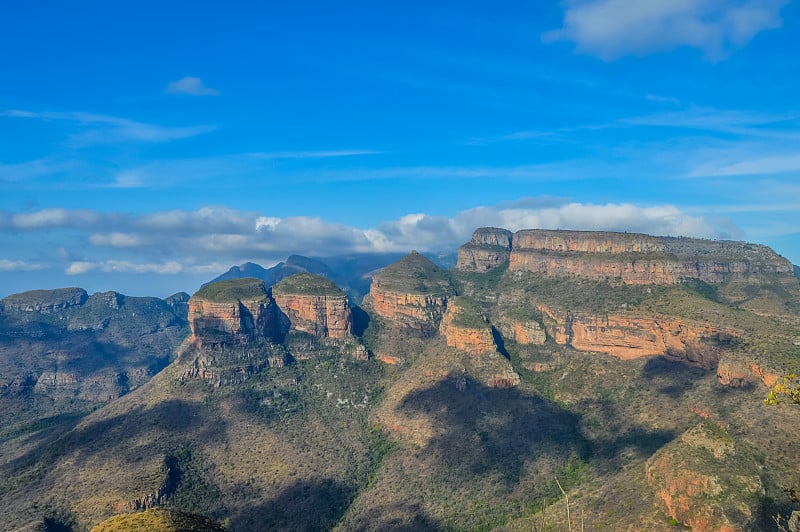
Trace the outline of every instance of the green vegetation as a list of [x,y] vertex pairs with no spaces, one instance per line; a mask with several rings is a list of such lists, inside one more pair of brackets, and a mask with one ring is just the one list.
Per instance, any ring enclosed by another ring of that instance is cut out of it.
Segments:
[[321,276],[307,273],[300,273],[289,276],[272,287],[273,294],[315,295],[316,296],[342,296],[345,294],[333,282],[326,278]]
[[502,279],[508,268],[508,263],[502,265],[485,272],[471,272],[456,270],[451,271],[452,278],[459,289],[459,293],[466,292],[466,287],[469,286],[469,291],[477,295],[487,291],[492,291],[498,288]]
[[473,329],[488,329],[492,327],[484,318],[480,307],[474,299],[466,296],[459,296],[452,299],[450,304],[458,309],[453,318],[453,324],[457,327]]
[[112,517],[92,528],[92,532],[182,532],[186,531],[207,532],[224,532],[225,528],[205,516],[174,510],[155,508],[142,512],[125,514]]
[[774,386],[765,400],[765,403],[769,405],[779,404],[786,399],[792,404],[800,405],[800,379],[797,374],[793,373],[783,377],[781,381]]
[[377,283],[383,289],[403,293],[410,293],[440,296],[451,296],[456,294],[451,284],[449,273],[442,270],[431,261],[417,252],[413,252],[396,262],[388,266],[375,275],[373,282]]
[[206,300],[216,302],[230,302],[239,300],[244,301],[250,301],[266,299],[267,295],[263,281],[255,278],[238,278],[236,279],[230,279],[207,284],[197,291],[194,296]]

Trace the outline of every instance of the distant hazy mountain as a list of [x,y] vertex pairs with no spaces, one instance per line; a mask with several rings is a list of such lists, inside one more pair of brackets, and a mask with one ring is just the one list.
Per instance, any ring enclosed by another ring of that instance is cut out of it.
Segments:
[[404,254],[396,253],[366,254],[343,256],[327,257],[323,260],[297,255],[292,255],[285,260],[269,268],[265,268],[252,262],[247,262],[241,265],[232,267],[225,273],[211,280],[208,284],[223,280],[251,277],[263,280],[268,288],[285,278],[297,273],[310,273],[323,276],[333,281],[347,293],[351,301],[357,304],[368,290],[373,274],[388,265],[398,260]]
[[292,255],[284,262],[280,262],[274,266],[266,268],[251,262],[247,262],[239,266],[233,266],[225,273],[211,280],[207,284],[223,280],[251,277],[263,280],[268,287],[291,275],[298,273],[311,273],[331,278],[333,272],[326,264],[318,260],[298,255]]

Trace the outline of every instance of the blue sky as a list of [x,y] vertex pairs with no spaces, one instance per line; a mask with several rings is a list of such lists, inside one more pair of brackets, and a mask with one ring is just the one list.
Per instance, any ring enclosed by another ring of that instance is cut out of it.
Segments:
[[639,231],[657,234],[740,239],[768,244],[795,263],[800,263],[800,148],[800,3],[796,0],[588,0],[561,2],[279,2],[114,2],[77,0],[73,2],[3,2],[0,15],[0,296],[28,289],[67,286],[164,296],[179,290],[192,291],[233,264],[251,260],[267,266],[293,253],[319,256],[380,251],[453,250],[480,225]]

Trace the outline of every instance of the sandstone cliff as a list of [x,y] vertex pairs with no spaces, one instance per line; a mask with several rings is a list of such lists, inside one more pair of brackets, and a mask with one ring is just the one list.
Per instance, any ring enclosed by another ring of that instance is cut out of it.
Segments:
[[206,285],[193,295],[189,301],[189,309],[188,318],[194,342],[198,345],[218,345],[244,343],[258,339],[275,339],[283,332],[279,318],[279,311],[267,292],[262,281],[255,279],[246,278],[222,281]]
[[429,260],[414,251],[401,260],[385,268],[373,277],[369,293],[364,299],[364,305],[372,310],[391,325],[420,337],[432,337],[438,332],[439,324],[447,306],[448,299],[454,296],[455,292],[445,273]]
[[483,318],[473,302],[462,296],[451,300],[441,322],[440,329],[441,334],[445,337],[447,345],[475,355],[497,352],[497,346],[493,337],[491,325]]
[[278,307],[288,317],[291,329],[310,334],[320,338],[343,339],[352,336],[352,316],[347,296],[332,282],[320,276],[304,273],[290,276],[272,287],[272,295]]
[[512,248],[512,233],[504,228],[478,228],[473,234],[470,242],[460,247],[458,253],[458,268],[465,271],[487,271],[508,263],[510,252]]
[[500,229],[484,228],[477,231],[473,239],[460,250],[457,268],[464,271],[484,271],[508,263],[509,271],[526,271],[551,276],[576,276],[629,284],[673,284],[686,279],[697,279],[711,283],[717,283],[752,274],[793,274],[792,264],[767,247],[743,242],[705,240],[686,238],[661,237],[639,234],[604,232],[545,230],[523,230],[514,234],[509,247],[502,249],[496,242],[505,243]]
[[601,316],[560,311],[541,305],[539,309],[545,317],[545,323],[548,333],[558,344],[566,345],[578,350],[601,352],[626,360],[645,356],[662,355],[687,364],[708,369],[715,368],[719,359],[719,345],[727,342],[736,335],[735,331],[718,327],[705,323],[696,323],[678,318],[651,316],[616,315],[610,314]]

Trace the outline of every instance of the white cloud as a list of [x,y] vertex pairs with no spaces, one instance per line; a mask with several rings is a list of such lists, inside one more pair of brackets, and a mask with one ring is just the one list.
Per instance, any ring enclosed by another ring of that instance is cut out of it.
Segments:
[[63,121],[77,124],[80,130],[74,133],[69,137],[72,144],[78,147],[82,146],[132,141],[139,142],[164,142],[201,135],[213,131],[215,126],[204,125],[194,126],[164,126],[140,122],[120,117],[84,112],[36,112],[21,110],[0,111],[0,116],[18,118],[35,119],[45,121]]
[[155,274],[177,274],[184,271],[184,267],[176,261],[170,261],[162,263],[135,263],[127,261],[113,260],[105,261],[76,261],[71,263],[64,272],[68,275],[79,275],[93,272],[114,273]]
[[140,236],[134,234],[118,232],[114,232],[110,233],[95,233],[89,236],[89,242],[94,246],[102,246],[120,248],[125,248],[138,247],[142,245],[144,241]]
[[610,60],[627,55],[641,55],[687,47],[699,49],[711,60],[719,60],[733,49],[746,45],[754,36],[763,31],[780,27],[782,22],[780,12],[788,0],[650,0],[642,1],[620,0],[590,0],[569,3],[565,14],[562,28],[545,33],[542,37],[544,42],[565,41],[575,42],[578,51]]
[[0,271],[4,272],[25,271],[31,271],[42,270],[46,268],[46,265],[39,263],[32,263],[27,261],[0,259]]
[[196,96],[216,96],[220,95],[220,91],[206,86],[200,78],[189,76],[185,77],[168,83],[165,92],[172,94],[184,94]]
[[95,211],[86,209],[76,209],[48,208],[37,211],[26,213],[18,213],[11,215],[11,223],[14,228],[24,230],[32,230],[71,227],[90,227],[98,222],[104,216]]

